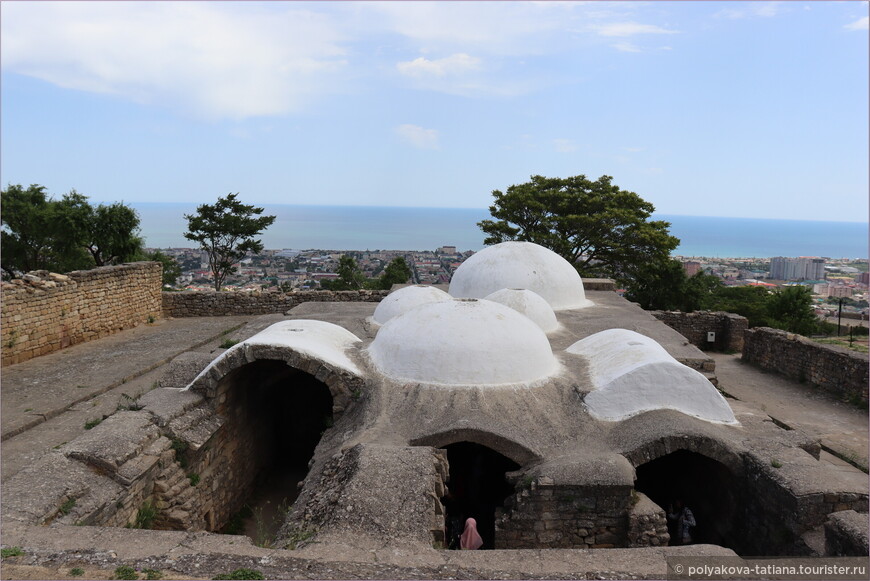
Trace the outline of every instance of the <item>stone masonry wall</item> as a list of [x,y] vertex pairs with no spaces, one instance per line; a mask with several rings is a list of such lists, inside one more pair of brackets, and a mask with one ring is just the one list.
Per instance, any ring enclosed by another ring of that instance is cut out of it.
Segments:
[[870,382],[868,371],[868,355],[851,351],[842,347],[820,344],[801,336],[774,329],[762,327],[747,330],[744,335],[745,343],[742,356],[743,360],[793,379],[811,384],[849,402],[864,406],[868,405],[868,386]]
[[269,292],[200,292],[196,291],[164,292],[162,300],[163,315],[167,317],[186,317],[240,315],[253,315],[283,313],[305,302],[378,302],[390,293],[386,290],[360,290],[356,291],[305,291],[293,293]]
[[17,363],[79,343],[92,340],[132,327],[161,316],[162,266],[156,262],[139,262],[73,272],[63,275],[41,271],[36,271],[2,285],[2,317],[0,323],[2,330],[2,366]]
[[643,493],[635,491],[632,496],[633,505],[630,509],[628,519],[628,547],[667,546],[670,539],[666,514],[664,510],[656,504]]
[[518,492],[507,500],[505,508],[497,511],[495,549],[550,548],[610,548],[627,546],[627,515],[631,500],[631,486],[556,486],[549,484],[547,478],[538,478],[531,486]]
[[[743,348],[744,342],[744,332],[748,327],[748,320],[744,317],[732,313],[703,311],[687,313],[678,311],[652,311],[653,316],[680,333],[694,345],[704,350],[740,352]],[[715,341],[709,343],[706,334],[711,331],[716,333]]]

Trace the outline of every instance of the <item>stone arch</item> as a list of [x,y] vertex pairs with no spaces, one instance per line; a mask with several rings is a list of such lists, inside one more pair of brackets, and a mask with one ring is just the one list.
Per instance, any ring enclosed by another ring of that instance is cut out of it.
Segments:
[[230,349],[204,369],[186,389],[202,395],[208,399],[220,399],[219,387],[223,379],[234,371],[257,361],[283,361],[287,366],[310,375],[327,386],[332,397],[333,403],[332,412],[335,419],[339,418],[354,400],[358,399],[365,387],[365,381],[363,377],[315,355],[298,350],[291,347],[259,344],[248,344],[242,343]]
[[723,464],[736,476],[743,475],[743,462],[742,457],[717,440],[706,435],[667,435],[641,444],[621,454],[630,462],[635,469],[642,465],[677,451],[683,450],[696,453]]
[[415,438],[408,443],[413,446],[430,446],[436,448],[444,448],[449,445],[461,442],[475,443],[488,448],[504,456],[520,466],[526,466],[540,460],[540,456],[529,448],[513,440],[489,431],[473,428],[454,428],[448,430]]
[[[692,512],[697,524],[690,529],[692,542],[716,544],[737,550],[746,531],[738,516],[740,512],[743,469],[741,457],[713,438],[697,436],[666,436],[640,446],[624,454],[636,469],[635,489],[645,495],[666,512],[672,509],[678,514],[678,502],[684,503]],[[681,544],[681,537],[674,521],[670,520],[669,525],[671,544]]]

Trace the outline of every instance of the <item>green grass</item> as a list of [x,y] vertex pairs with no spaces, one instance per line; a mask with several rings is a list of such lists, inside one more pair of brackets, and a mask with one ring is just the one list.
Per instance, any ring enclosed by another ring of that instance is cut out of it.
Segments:
[[261,572],[257,570],[242,568],[233,571],[232,573],[219,575],[213,578],[217,580],[264,580],[265,578]]
[[125,565],[116,568],[114,572],[114,579],[123,580],[138,580],[138,574],[133,567]]
[[228,349],[234,346],[239,343],[238,341],[230,339],[226,339],[220,343],[219,347],[224,349]]
[[776,459],[772,459],[771,462],[771,466],[778,469],[779,467],[780,469],[783,465],[782,462],[781,462]]
[[12,547],[4,548],[0,549],[0,558],[4,559],[9,557],[20,556],[24,554],[24,551],[20,547],[14,546],[16,547]]
[[149,569],[143,569],[143,573],[146,575],[146,579],[153,581],[162,579],[163,576],[161,570]]
[[137,529],[150,529],[152,524],[158,513],[157,508],[149,502],[145,502],[138,511],[134,522],[131,527]]
[[84,425],[84,429],[86,430],[90,430],[98,425],[102,422],[104,418],[100,418],[96,419],[87,421]]
[[58,510],[61,515],[68,515],[76,505],[76,498],[69,498],[60,506]]
[[85,571],[81,568],[78,567],[70,569],[70,570],[68,574],[71,576],[80,576],[84,575]]
[[201,479],[199,474],[193,473],[187,475],[188,478],[192,486],[197,486]]

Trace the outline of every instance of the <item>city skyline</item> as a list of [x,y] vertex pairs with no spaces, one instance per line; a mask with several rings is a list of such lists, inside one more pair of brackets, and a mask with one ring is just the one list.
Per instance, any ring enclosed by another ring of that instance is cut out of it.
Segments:
[[530,175],[612,175],[615,184],[652,202],[659,214],[868,222],[868,3],[860,2],[464,2],[76,3],[2,3],[2,127],[0,157],[3,183],[42,184],[57,198],[73,188],[97,201],[208,203],[236,191],[246,203],[486,208],[492,191],[527,181]]

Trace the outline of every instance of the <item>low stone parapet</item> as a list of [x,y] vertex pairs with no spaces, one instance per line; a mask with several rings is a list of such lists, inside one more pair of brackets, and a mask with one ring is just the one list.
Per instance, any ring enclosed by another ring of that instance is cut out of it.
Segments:
[[848,402],[866,407],[868,403],[868,386],[870,382],[870,361],[867,354],[854,352],[842,347],[817,343],[805,337],[777,329],[763,327],[746,330],[744,334],[745,340],[742,359],[764,369],[770,370],[802,383],[810,384]]
[[304,302],[378,302],[388,295],[390,291],[382,290],[326,291],[306,291],[290,293],[276,292],[234,292],[224,291],[218,292],[198,291],[162,292],[162,305],[164,317],[172,317],[222,316],[233,315],[255,315],[284,313]]
[[744,332],[748,327],[748,320],[744,317],[732,313],[722,312],[699,311],[689,313],[678,311],[652,311],[653,316],[681,334],[692,344],[704,350],[709,350],[731,352],[741,352],[744,344]]

